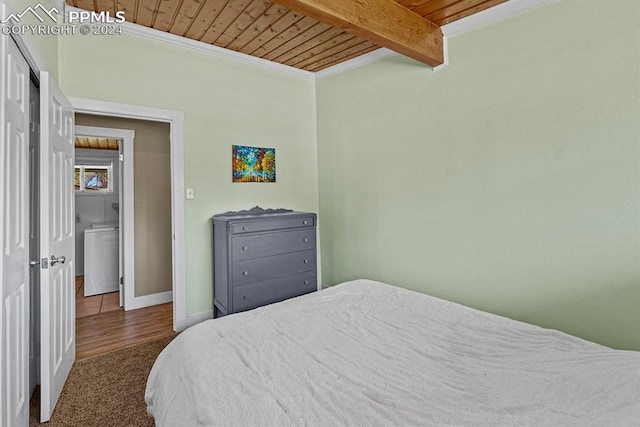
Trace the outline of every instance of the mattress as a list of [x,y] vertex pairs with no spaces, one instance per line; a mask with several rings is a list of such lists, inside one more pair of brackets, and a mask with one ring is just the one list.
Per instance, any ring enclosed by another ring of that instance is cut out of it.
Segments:
[[640,425],[640,352],[615,350],[553,330],[537,327],[401,288],[367,280],[357,280],[279,303],[201,323],[180,334],[158,357],[149,376],[145,399],[157,426],[290,426],[489,425]]

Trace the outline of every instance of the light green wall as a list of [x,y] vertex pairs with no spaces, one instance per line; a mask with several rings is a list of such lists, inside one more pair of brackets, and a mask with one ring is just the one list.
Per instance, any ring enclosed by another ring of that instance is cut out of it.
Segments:
[[317,82],[321,240],[324,282],[333,283],[360,277],[378,279],[535,324],[559,329],[612,347],[640,350],[640,24],[640,1],[563,0],[534,10],[529,13],[450,39],[448,68],[436,73],[409,60],[397,57]]
[[[265,207],[283,207],[318,212],[318,200],[315,89],[313,81],[226,60],[202,53],[131,35],[60,37],[60,81],[63,91],[69,96],[183,111],[185,116],[184,128],[185,186],[195,188],[195,200],[186,200],[186,241],[187,309],[189,314],[204,312],[212,308],[212,245],[210,216],[229,210],[246,209],[258,205]],[[231,184],[231,144],[275,147],[277,158],[277,184]]]
[[58,58],[58,43],[59,37],[51,35],[35,35],[33,38],[35,44],[43,59],[49,73],[56,81],[59,79]]

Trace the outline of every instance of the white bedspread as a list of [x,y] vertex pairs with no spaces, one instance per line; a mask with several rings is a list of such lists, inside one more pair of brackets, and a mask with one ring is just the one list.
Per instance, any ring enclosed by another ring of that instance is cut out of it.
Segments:
[[145,395],[148,408],[159,426],[219,425],[224,426],[283,426],[470,425],[613,426],[640,425],[640,352],[614,350],[558,332],[515,321],[414,292],[368,280],[359,280],[270,306],[201,323],[183,332],[160,354],[150,374]]

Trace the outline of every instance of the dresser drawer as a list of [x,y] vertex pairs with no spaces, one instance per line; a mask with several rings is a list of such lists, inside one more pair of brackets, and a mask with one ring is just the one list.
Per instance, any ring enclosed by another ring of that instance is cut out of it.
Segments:
[[311,249],[316,248],[316,232],[314,227],[309,229],[300,229],[292,231],[284,231],[277,233],[271,233],[252,235],[236,236],[232,238],[232,246],[233,260],[236,261],[247,259]]
[[311,270],[315,270],[316,257],[315,250],[307,250],[298,252],[234,262],[232,268],[233,286],[239,286],[251,283],[259,282]]
[[233,312],[249,310],[267,304],[273,303],[315,291],[317,289],[315,271],[314,271],[261,282],[234,288],[233,293]]
[[313,227],[315,224],[315,216],[309,216],[307,217],[292,218],[284,219],[268,220],[250,221],[231,224],[231,230],[233,234],[246,233],[294,228],[307,227]]

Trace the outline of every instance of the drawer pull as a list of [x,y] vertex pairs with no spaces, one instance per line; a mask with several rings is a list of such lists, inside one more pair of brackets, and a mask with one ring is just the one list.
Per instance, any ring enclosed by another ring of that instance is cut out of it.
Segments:
[[309,282],[310,281],[306,280],[304,282],[305,285],[309,284]]
[[304,225],[307,225],[308,223],[307,219],[306,221],[305,219],[303,222]]
[[309,260],[307,259],[305,259],[304,262],[306,264],[308,264]]
[[247,229],[246,225],[245,227],[244,225],[242,228],[243,231],[246,231]]
[[308,242],[308,238],[304,238],[303,240],[304,242]]
[[243,275],[246,276],[250,275],[249,274],[249,271],[243,271]]
[[244,251],[248,250],[248,246],[243,246],[242,249]]

